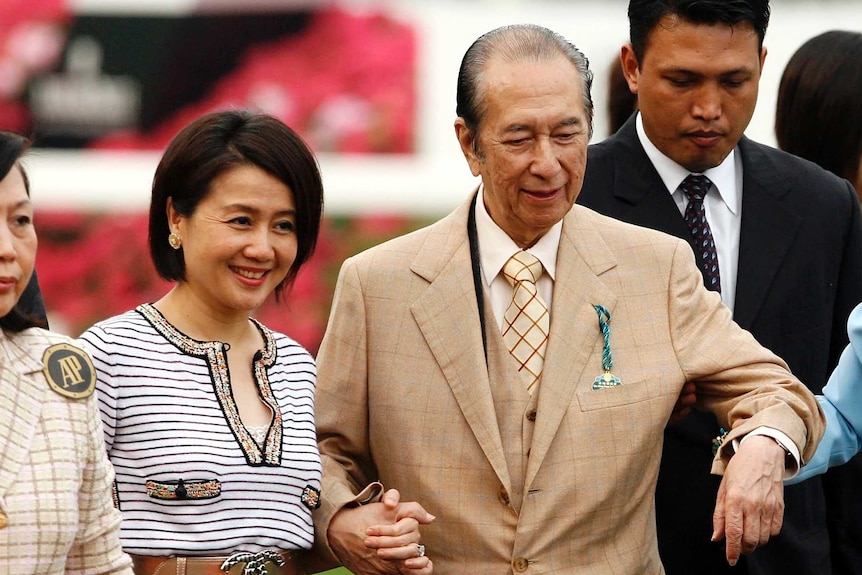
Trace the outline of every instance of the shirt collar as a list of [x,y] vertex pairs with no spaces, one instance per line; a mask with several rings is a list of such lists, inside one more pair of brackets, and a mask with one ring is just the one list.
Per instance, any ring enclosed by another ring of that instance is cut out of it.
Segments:
[[[512,255],[522,249],[491,218],[484,204],[483,197],[483,186],[480,186],[475,208],[476,224],[481,268],[485,284],[489,286]],[[555,224],[531,247],[527,250],[541,262],[547,275],[553,280],[555,275],[557,253],[561,236],[562,220]]]
[[[671,195],[677,190],[684,179],[691,173],[683,167],[665,155],[650,141],[645,132],[641,115],[639,112],[636,119],[637,134],[643,148]],[[702,172],[714,185],[719,197],[734,215],[738,215],[741,201],[740,195],[737,191],[737,176],[736,148],[734,148],[721,164]]]

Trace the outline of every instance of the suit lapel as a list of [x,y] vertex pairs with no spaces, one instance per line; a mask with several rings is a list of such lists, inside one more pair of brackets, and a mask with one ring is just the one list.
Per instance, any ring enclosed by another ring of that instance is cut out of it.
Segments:
[[[616,142],[614,156],[613,180],[614,178],[613,193],[617,200],[630,207],[614,217],[626,222],[668,233],[692,243],[691,234],[670,193],[643,148],[637,136],[636,127],[636,116],[632,116],[618,133],[612,137]],[[693,249],[699,268],[703,265],[700,251]]]
[[48,387],[28,375],[41,367],[41,363],[4,335],[0,335],[0,439],[0,502],[14,483],[23,463],[28,460],[30,448],[40,416],[41,408]]
[[617,297],[599,278],[600,274],[616,266],[616,261],[612,252],[602,240],[600,232],[582,217],[577,216],[585,209],[576,205],[565,219],[557,259],[557,268],[551,313],[551,328],[545,365],[539,386],[538,411],[541,415],[537,418],[525,481],[525,490],[529,487],[544,459],[562,420],[572,402],[572,397],[579,382],[593,379],[603,371],[600,363],[592,365],[587,362],[602,339],[594,304],[601,304],[613,313]]
[[478,307],[474,289],[467,231],[468,201],[434,230],[413,263],[412,270],[430,283],[425,291],[414,303],[411,308],[414,318],[449,385],[466,421],[501,482],[510,491],[511,484],[496,417],[487,367],[485,363]]
[[743,167],[742,215],[734,319],[744,328],[749,329],[756,318],[777,273],[801,224],[801,218],[787,209],[781,200],[791,189],[779,170],[760,149],[744,137],[739,144]]
[[[790,184],[784,179],[779,168],[750,140],[743,138],[739,144],[743,167],[742,217],[734,318],[743,328],[750,328],[763,304],[773,280],[785,257],[801,223],[801,218],[787,209],[781,199],[790,191]],[[614,158],[614,196],[631,207],[618,218],[631,223],[655,229],[691,241],[685,222],[666,188],[637,138],[634,116],[615,136],[618,151]],[[700,250],[694,250],[698,266],[702,264]]]

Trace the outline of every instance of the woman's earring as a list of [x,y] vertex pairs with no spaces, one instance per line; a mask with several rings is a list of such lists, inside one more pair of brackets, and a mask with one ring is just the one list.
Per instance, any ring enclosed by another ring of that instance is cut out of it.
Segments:
[[181,237],[175,233],[171,232],[168,237],[168,242],[173,249],[176,250],[180,248],[182,244]]

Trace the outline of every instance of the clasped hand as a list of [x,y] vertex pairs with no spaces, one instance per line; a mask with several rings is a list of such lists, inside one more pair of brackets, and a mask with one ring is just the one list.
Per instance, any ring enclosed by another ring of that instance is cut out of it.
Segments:
[[415,575],[430,575],[433,571],[433,562],[426,556],[420,556],[420,540],[419,525],[431,523],[435,518],[416,502],[400,502],[400,494],[395,488],[385,492],[380,502],[342,509],[333,516],[328,529],[327,536],[331,548],[343,565],[357,575],[374,575],[404,573]]

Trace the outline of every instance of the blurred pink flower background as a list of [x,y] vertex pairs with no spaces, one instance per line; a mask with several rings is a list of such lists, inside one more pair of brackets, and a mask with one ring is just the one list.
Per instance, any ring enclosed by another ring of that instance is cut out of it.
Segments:
[[[200,115],[218,109],[248,108],[277,116],[300,133],[316,153],[403,154],[414,153],[416,102],[416,32],[413,26],[373,7],[350,10],[330,4],[309,12],[302,28],[267,40],[247,39],[248,48],[235,59],[235,65],[204,87],[196,100],[167,113],[152,128],[120,130],[87,140],[86,147],[105,150],[162,150],[181,128]],[[97,321],[159,298],[171,287],[156,275],[147,250],[147,214],[139,212],[112,212],[41,208],[35,216],[40,242],[36,265],[52,328],[76,336]],[[81,20],[70,0],[5,0],[0,15],[0,128],[32,136],[37,123],[28,107],[28,88],[40,77],[60,72],[64,50]],[[325,328],[335,280],[343,259],[365,248],[420,226],[424,222],[406,217],[364,216],[325,219],[317,250],[281,303],[270,298],[257,315],[268,327],[289,334],[315,353]],[[194,70],[188,70],[185,80],[195,82]],[[201,17],[193,12],[177,19]]]
[[[42,210],[36,217],[39,245],[36,266],[52,328],[77,336],[95,322],[133,308],[141,303],[155,301],[172,286],[158,277],[150,260],[147,244],[147,215],[143,213],[108,213],[94,214]],[[269,327],[290,335],[313,353],[317,350],[325,328],[338,271],[344,259],[368,247],[420,227],[426,221],[405,217],[364,216],[366,217],[326,219],[313,257],[300,272],[293,287],[279,303],[271,296],[255,316]]]

